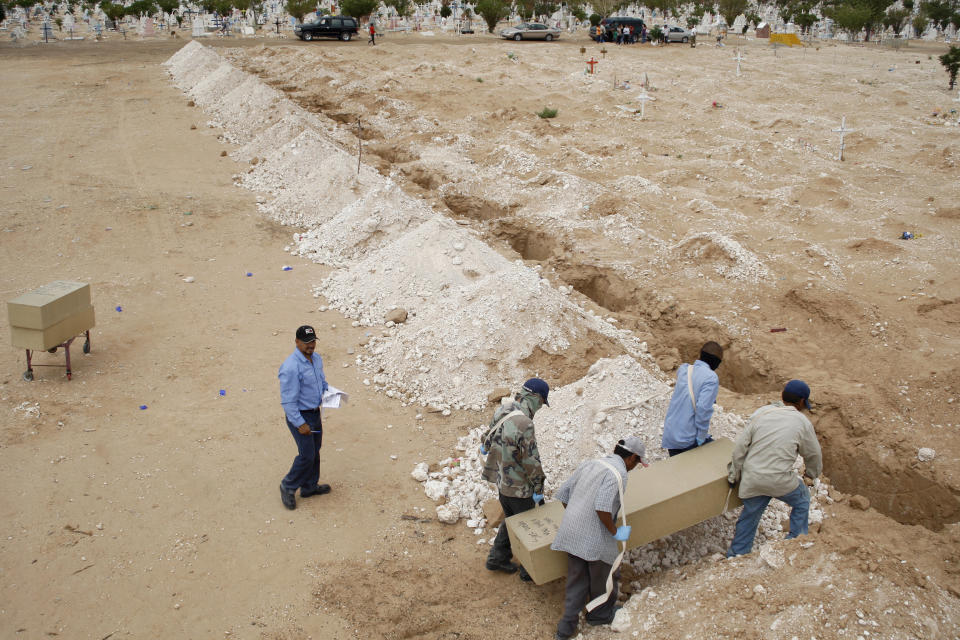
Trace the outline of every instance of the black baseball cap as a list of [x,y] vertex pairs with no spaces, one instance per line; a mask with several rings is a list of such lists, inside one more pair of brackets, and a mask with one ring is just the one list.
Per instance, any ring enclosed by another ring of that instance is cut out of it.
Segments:
[[316,336],[313,327],[308,325],[304,325],[299,327],[296,331],[296,339],[297,339],[303,342],[311,342],[316,340]]

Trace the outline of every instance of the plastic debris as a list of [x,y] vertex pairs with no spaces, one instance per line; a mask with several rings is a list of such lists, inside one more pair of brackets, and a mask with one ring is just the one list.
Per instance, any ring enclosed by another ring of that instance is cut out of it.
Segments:
[[282,267],[283,272],[284,271],[289,271],[293,270],[293,267],[291,266],[286,265]]
[[119,306],[115,307],[115,311],[120,312],[122,312],[122,307],[118,305]]
[[909,240],[914,238],[914,234],[910,232],[906,231],[905,231],[901,234],[900,239]]
[[189,216],[192,215],[193,212],[191,211],[186,211],[182,214],[185,216]]
[[772,333],[782,332],[786,332],[788,328],[782,327],[778,327],[780,328],[771,328],[770,331]]
[[147,410],[148,406],[144,404],[145,405],[140,405],[139,408],[141,410]]
[[221,397],[226,395],[226,391],[224,389],[220,389],[219,392],[219,394]]
[[253,273],[251,272],[246,272],[246,277],[252,277],[253,275]]

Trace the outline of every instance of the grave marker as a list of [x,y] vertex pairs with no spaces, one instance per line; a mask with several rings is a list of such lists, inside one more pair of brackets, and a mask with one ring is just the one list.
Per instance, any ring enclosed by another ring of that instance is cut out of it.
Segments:
[[844,136],[848,133],[855,131],[855,129],[847,129],[845,126],[845,116],[842,116],[841,126],[832,130],[834,132],[840,134],[840,147],[838,155],[838,160],[843,162],[843,152],[845,147],[844,140]]
[[640,115],[643,120],[645,113],[645,105],[647,101],[655,100],[656,99],[645,92],[647,91],[644,91],[637,96],[637,99],[641,104],[641,110]]
[[596,61],[594,57],[590,57],[592,58],[586,63],[588,64],[590,68],[589,72],[591,75],[595,74],[595,70],[594,68],[596,64],[600,61]]
[[[958,106],[957,113],[957,126],[960,126],[960,106]],[[958,90],[958,94],[957,98],[954,98],[953,101],[958,103],[959,105],[960,103],[960,90]]]
[[732,58],[737,62],[736,72],[736,76],[739,77],[741,76],[741,52],[738,48],[736,58]]

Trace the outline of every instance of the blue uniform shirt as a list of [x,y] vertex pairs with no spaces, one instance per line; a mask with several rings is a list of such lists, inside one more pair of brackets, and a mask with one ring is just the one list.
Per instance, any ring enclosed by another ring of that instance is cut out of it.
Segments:
[[[718,376],[705,362],[698,360],[692,365],[684,365],[679,368],[674,389],[665,419],[663,436],[661,446],[666,449],[681,449],[702,444],[709,434],[709,425],[719,388]],[[694,412],[688,388],[687,377],[692,372],[692,385],[696,402],[696,412]]]
[[293,427],[298,427],[306,422],[300,414],[300,410],[314,410],[320,406],[323,393],[328,387],[323,370],[322,357],[316,353],[312,354],[312,360],[308,360],[299,350],[295,350],[283,363],[279,368],[278,377],[280,382],[281,402],[287,419]]

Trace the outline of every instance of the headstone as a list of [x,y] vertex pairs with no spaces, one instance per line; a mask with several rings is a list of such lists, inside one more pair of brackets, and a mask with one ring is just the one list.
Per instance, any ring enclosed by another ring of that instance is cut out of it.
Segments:
[[205,30],[202,19],[198,19],[194,20],[192,24],[192,37],[196,38],[201,37],[205,37],[209,35]]
[[840,134],[840,147],[838,155],[838,160],[843,161],[843,154],[845,146],[844,141],[844,136],[848,133],[855,131],[854,129],[847,129],[845,126],[845,117],[846,116],[842,117],[841,126],[832,130],[834,132]]
[[152,18],[147,18],[142,24],[141,36],[145,37],[155,37],[156,34]]

